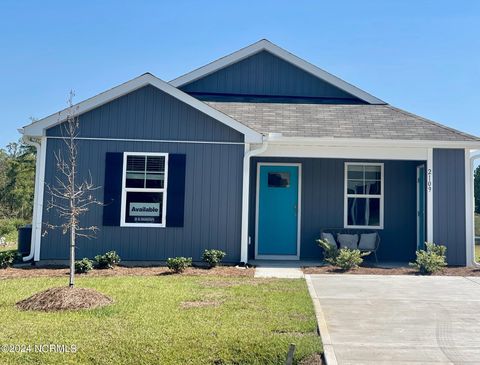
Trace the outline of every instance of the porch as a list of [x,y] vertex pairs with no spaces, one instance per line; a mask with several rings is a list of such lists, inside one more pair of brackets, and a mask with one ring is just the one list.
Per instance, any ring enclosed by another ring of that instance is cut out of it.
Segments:
[[[380,265],[404,265],[415,258],[415,251],[426,241],[427,159],[400,159],[289,157],[264,156],[251,158],[250,172],[248,242],[248,261],[265,265],[271,259],[273,264],[287,259],[292,267],[319,265],[324,254],[316,242],[323,230],[335,228],[350,228],[367,229],[378,233],[381,239],[377,254]],[[374,262],[374,257],[368,256],[365,261]]]

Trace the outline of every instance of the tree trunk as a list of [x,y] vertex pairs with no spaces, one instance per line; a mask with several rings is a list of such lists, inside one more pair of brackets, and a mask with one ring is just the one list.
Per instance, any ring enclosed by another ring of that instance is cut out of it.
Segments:
[[69,287],[74,287],[74,282],[75,262],[75,228],[72,224],[72,226],[70,229],[70,272]]

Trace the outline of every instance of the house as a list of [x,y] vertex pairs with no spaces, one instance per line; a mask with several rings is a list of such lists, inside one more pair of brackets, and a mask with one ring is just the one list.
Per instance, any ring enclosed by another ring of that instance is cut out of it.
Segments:
[[[325,228],[359,228],[377,231],[382,239],[378,254],[379,261],[408,261],[414,258],[416,249],[428,241],[447,245],[447,262],[452,265],[469,265],[473,263],[472,151],[480,148],[480,139],[397,108],[303,60],[266,40],[251,45],[166,83],[148,72],[78,104],[80,127],[78,138],[79,174],[85,176],[90,172],[96,185],[101,185],[96,197],[106,205],[92,208],[82,219],[83,225],[97,225],[100,229],[95,240],[79,239],[76,257],[89,257],[115,249],[126,262],[159,262],[175,256],[187,256],[199,261],[204,248],[216,248],[227,252],[227,262],[245,262],[255,259],[319,259],[322,252],[314,241]],[[25,141],[37,147],[38,154],[31,252],[25,259],[48,263],[68,259],[67,237],[57,230],[42,236],[44,222],[59,223],[55,213],[47,210],[45,184],[54,184],[57,175],[54,154],[63,148],[61,126],[67,117],[64,110],[21,128]]]

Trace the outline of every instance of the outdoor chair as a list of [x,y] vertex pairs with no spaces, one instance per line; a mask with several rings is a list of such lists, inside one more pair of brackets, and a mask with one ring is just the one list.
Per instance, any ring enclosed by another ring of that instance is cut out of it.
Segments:
[[[375,261],[378,264],[377,252],[380,244],[380,236],[378,232],[374,230],[364,229],[342,228],[332,228],[328,229],[322,229],[320,238],[322,238],[322,234],[326,233],[330,233],[334,237],[337,248],[341,248],[338,239],[338,235],[341,234],[358,235],[358,240],[356,244],[356,249],[358,249],[362,252],[370,252],[374,255]],[[361,239],[361,234],[375,234],[375,239],[373,245],[369,248],[359,247]]]

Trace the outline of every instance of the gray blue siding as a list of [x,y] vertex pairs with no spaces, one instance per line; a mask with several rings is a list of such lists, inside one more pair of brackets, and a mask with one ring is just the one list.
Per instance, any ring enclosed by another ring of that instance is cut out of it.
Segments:
[[265,50],[184,86],[180,89],[189,93],[239,94],[246,95],[273,96],[340,98],[357,99],[353,96],[270,53]]
[[[152,86],[146,86],[86,113],[79,117],[81,128],[79,137],[144,139],[171,140],[204,141],[244,142],[243,135],[237,131],[206,115]],[[61,126],[59,125],[47,130],[47,136],[62,136]]]
[[447,260],[450,265],[466,265],[466,233],[465,180],[465,155],[463,149],[434,149],[433,154],[433,202],[434,214],[433,218],[434,224],[434,242],[438,244],[444,244],[447,248]]
[[[314,241],[319,237],[321,229],[344,227],[344,163],[351,160],[336,159],[290,158],[255,158],[252,165],[250,206],[255,206],[256,182],[256,162],[297,162],[302,163],[302,195],[301,250],[300,254],[302,259],[318,259],[322,257],[322,252]],[[403,262],[410,261],[415,257],[416,243],[416,166],[422,162],[410,161],[376,161],[384,163],[385,184],[384,207],[384,229],[378,231],[381,237],[381,242],[378,254],[379,260]],[[254,257],[255,219],[255,209],[250,210],[249,231],[252,241],[249,252],[250,258]]]
[[[96,140],[79,140],[79,174],[85,176],[91,172],[95,185],[104,185],[106,152],[161,152],[186,154],[185,221],[183,227],[153,228],[118,227],[102,226],[102,207],[94,207],[80,220],[83,226],[97,225],[100,229],[96,239],[89,240],[80,238],[78,243],[77,257],[89,257],[115,249],[124,260],[135,261],[163,260],[175,256],[187,256],[199,261],[204,248],[218,248],[227,252],[226,262],[238,262],[240,250],[242,172],[244,147],[241,134],[166,95],[152,87],[147,87],[83,115],[80,119],[80,136],[91,137],[219,141],[228,142],[241,142],[237,144],[205,143],[192,143]],[[41,251],[41,260],[62,260],[68,257],[67,238],[58,231],[50,231],[42,240]],[[54,152],[62,149],[63,140],[48,137],[45,182],[52,184],[55,178]],[[55,224],[59,222],[55,214],[44,209],[42,221]],[[60,134],[58,126],[48,131],[49,136]],[[103,187],[96,192],[98,200],[103,200]],[[49,196],[45,192],[45,203]]]

